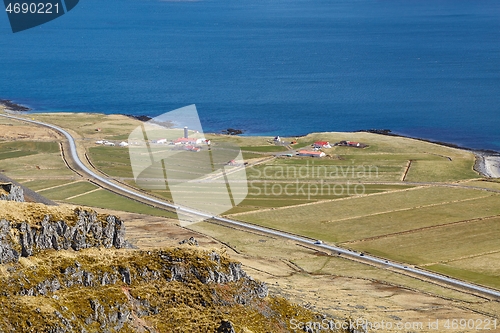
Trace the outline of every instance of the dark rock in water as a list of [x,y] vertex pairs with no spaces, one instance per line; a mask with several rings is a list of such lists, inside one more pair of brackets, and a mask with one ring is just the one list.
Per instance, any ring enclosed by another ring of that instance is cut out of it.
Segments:
[[357,132],[363,132],[379,134],[386,135],[391,135],[392,131],[389,129],[368,129],[366,130],[360,130]]
[[234,135],[238,135],[243,134],[244,131],[239,129],[228,128],[227,130],[223,130],[222,132],[223,134]]
[[6,184],[0,184],[1,189],[7,193],[0,193],[0,200],[11,201],[21,202],[25,202],[24,193],[22,188],[13,184],[9,183],[4,183]]
[[222,320],[220,325],[216,333],[235,333],[235,330],[231,322],[230,321]]
[[141,121],[146,122],[152,119],[151,117],[144,115],[125,115],[125,116],[136,119]]
[[0,104],[5,106],[8,110],[15,111],[21,111],[25,112],[26,111],[30,111],[31,109],[27,107],[14,103],[10,100],[0,99]]

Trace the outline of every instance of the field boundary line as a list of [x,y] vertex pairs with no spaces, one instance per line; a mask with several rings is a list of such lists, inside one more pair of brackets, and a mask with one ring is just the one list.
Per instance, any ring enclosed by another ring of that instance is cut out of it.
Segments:
[[69,197],[68,197],[63,200],[70,200],[81,196],[95,192],[102,189],[103,188],[98,187],[98,188],[82,193]]
[[65,186],[77,183],[84,182],[84,180],[75,180],[71,182],[65,184],[57,185],[50,187],[44,188],[36,191],[39,192],[49,190]]
[[424,267],[439,264],[444,264],[452,262],[457,261],[475,258],[487,255],[498,253],[500,253],[500,250],[493,250],[491,251],[485,252],[477,254],[455,258],[438,262],[429,263],[423,264],[418,265],[422,267]]
[[[443,224],[424,227],[393,233],[376,236],[361,239],[350,241],[343,242],[337,243],[341,245],[358,243],[368,241],[391,237],[423,231],[428,230],[451,226],[453,225],[473,223],[496,218],[500,217],[500,215],[494,215],[492,216],[482,217],[471,219],[452,222],[447,223]],[[500,252],[499,250],[494,252]]]
[[408,162],[401,178],[401,182],[404,182],[406,180],[407,176],[412,164],[412,160],[408,160]]
[[[378,195],[382,195],[391,193],[395,193],[431,187],[432,186],[427,186],[417,186],[409,188],[393,190],[386,191],[361,195],[355,195],[347,197],[332,199],[328,199],[307,203],[283,207],[273,208],[268,208],[256,211],[252,211],[258,213],[269,211],[273,211],[293,208],[313,205],[327,203],[337,201],[341,201],[348,200],[365,197],[369,197]],[[242,215],[252,213],[253,212],[241,212],[242,213],[227,214],[231,216],[235,216]]]
[[410,210],[434,207],[457,203],[471,201],[485,198],[494,196],[494,194],[489,194],[487,195],[481,196],[473,198],[462,199],[443,202],[418,206],[406,208],[402,208],[393,210],[374,213],[363,215],[359,215],[357,216],[344,218],[336,220],[330,220],[324,222],[326,223],[332,223],[345,221],[355,219],[380,215],[397,212],[410,211]]

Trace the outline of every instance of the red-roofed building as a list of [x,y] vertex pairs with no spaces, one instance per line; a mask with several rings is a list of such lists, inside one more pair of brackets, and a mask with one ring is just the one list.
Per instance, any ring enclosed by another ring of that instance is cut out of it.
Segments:
[[358,142],[347,141],[347,145],[350,146],[355,147],[359,147],[362,145]]
[[300,156],[313,157],[323,157],[327,155],[323,152],[319,151],[299,150],[301,151],[298,151],[298,155]]
[[178,145],[179,144],[187,144],[192,145],[196,144],[198,139],[192,138],[179,138],[174,141],[174,144]]
[[201,149],[198,147],[197,147],[190,145],[186,145],[184,149],[190,151],[195,152],[199,152]]
[[314,142],[313,147],[316,148],[331,148],[331,146],[329,142],[327,141],[316,141],[318,142]]

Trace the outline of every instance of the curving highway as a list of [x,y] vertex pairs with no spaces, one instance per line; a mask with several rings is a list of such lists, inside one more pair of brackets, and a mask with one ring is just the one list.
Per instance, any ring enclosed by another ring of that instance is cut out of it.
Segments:
[[216,216],[189,208],[171,204],[129,189],[112,182],[96,173],[83,164],[78,155],[74,138],[65,130],[57,126],[37,121],[8,115],[0,114],[3,117],[23,121],[50,128],[64,135],[68,141],[70,149],[70,155],[75,164],[85,173],[92,178],[108,186],[132,197],[140,198],[145,201],[160,206],[173,209],[208,219],[212,219],[221,222],[266,234],[284,238],[333,252],[332,254],[342,255],[386,267],[400,270],[407,273],[438,282],[450,285],[497,298],[500,298],[500,291],[481,286],[456,279],[414,267],[410,267],[400,263],[356,252],[339,247],[325,244],[321,242],[296,235],[251,224],[239,221]]

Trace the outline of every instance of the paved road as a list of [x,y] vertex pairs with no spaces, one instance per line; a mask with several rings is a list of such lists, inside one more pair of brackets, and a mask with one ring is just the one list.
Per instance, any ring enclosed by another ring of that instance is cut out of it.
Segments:
[[20,120],[50,128],[59,132],[65,136],[69,143],[71,157],[81,170],[91,177],[105,184],[111,188],[115,189],[130,196],[140,198],[146,201],[160,206],[174,209],[208,219],[212,219],[221,222],[260,232],[266,234],[284,238],[326,250],[332,252],[333,255],[342,255],[350,257],[355,257],[364,261],[403,271],[424,278],[466,289],[486,295],[500,298],[500,291],[480,286],[470,283],[417,268],[412,267],[399,263],[376,257],[365,254],[357,253],[340,247],[324,244],[317,244],[318,242],[314,240],[284,232],[254,225],[243,222],[212,215],[186,207],[177,206],[145,195],[136,191],[131,190],[113,182],[97,174],[82,163],[77,153],[76,145],[74,139],[68,132],[63,129],[53,125],[37,121],[6,115],[0,114],[0,116],[17,120]]

